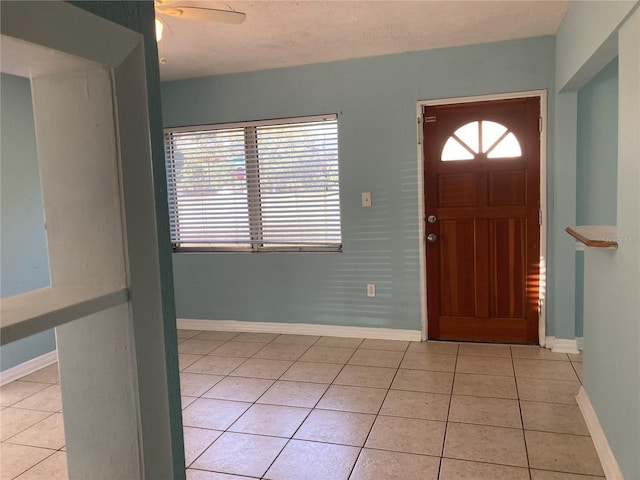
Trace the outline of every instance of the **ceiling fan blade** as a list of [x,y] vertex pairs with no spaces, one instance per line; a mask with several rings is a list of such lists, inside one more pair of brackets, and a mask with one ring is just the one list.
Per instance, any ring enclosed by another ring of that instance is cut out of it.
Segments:
[[244,22],[246,18],[246,14],[242,12],[216,9],[176,5],[176,6],[158,8],[159,13],[165,13],[169,15],[185,19],[231,24],[240,24]]

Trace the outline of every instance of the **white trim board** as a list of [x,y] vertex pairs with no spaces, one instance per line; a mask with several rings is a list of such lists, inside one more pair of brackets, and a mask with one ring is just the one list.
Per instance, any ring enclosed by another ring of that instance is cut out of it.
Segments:
[[540,227],[540,290],[539,294],[540,304],[540,311],[538,324],[539,344],[544,347],[546,338],[546,272],[547,250],[547,139],[548,112],[547,107],[548,96],[547,89],[489,94],[483,95],[425,100],[421,100],[416,103],[417,127],[417,159],[418,203],[419,249],[421,318],[422,324],[422,339],[426,341],[428,329],[426,286],[426,268],[424,214],[424,164],[422,142],[422,107],[427,106],[497,100],[514,98],[535,97],[540,98],[540,116],[542,120],[542,128],[540,134],[540,209],[542,213],[542,219]]
[[607,480],[625,480],[613,453],[594,409],[586,392],[581,385],[578,395],[575,397],[588,429],[604,471],[605,476]]
[[578,339],[560,339],[553,336],[547,336],[545,339],[544,347],[549,349],[555,353],[559,353],[576,354],[580,353],[578,346]]
[[4,371],[0,372],[0,385],[4,385],[18,379],[30,374],[52,364],[57,362],[58,359],[57,354],[57,349],[17,365]]
[[177,329],[212,331],[226,331],[260,333],[272,333],[329,336],[375,339],[415,341],[421,341],[421,330],[392,329],[388,328],[359,327],[345,326],[291,323],[252,322],[229,320],[208,320],[177,318]]

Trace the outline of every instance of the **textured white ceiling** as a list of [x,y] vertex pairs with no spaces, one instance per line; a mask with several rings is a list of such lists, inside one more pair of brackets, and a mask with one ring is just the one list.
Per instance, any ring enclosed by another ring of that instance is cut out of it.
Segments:
[[321,1],[184,1],[165,2],[169,5],[187,5],[225,9],[231,8],[247,13],[247,20],[238,26],[196,21],[164,16],[167,26],[159,53],[167,60],[161,67],[161,77],[164,81],[307,64],[445,47],[555,34],[571,2],[560,0],[534,1],[489,1],[419,0],[411,1],[343,0]]

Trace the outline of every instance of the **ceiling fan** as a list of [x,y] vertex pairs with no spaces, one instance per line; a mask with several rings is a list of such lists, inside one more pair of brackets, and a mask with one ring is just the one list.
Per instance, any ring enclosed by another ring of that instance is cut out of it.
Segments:
[[[155,21],[156,39],[159,44],[162,39],[164,28],[167,24],[164,16],[207,22],[229,24],[240,24],[244,22],[246,18],[246,14],[232,9],[228,10],[187,5],[167,5],[166,0],[154,0],[154,4],[156,15]],[[165,59],[161,56],[160,63],[166,63]]]
[[192,20],[230,24],[238,24],[243,23],[246,17],[245,13],[236,11],[232,9],[226,10],[215,8],[210,8],[197,6],[183,5],[167,5],[167,2],[163,0],[155,0],[154,5],[155,6],[156,14]]

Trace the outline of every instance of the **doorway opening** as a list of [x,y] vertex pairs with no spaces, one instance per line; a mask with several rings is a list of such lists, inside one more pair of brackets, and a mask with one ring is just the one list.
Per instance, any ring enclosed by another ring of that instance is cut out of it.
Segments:
[[418,159],[420,205],[421,301],[424,339],[518,343],[544,343],[544,319],[546,236],[546,176],[545,161],[546,139],[546,91],[536,91],[501,95],[418,102]]

